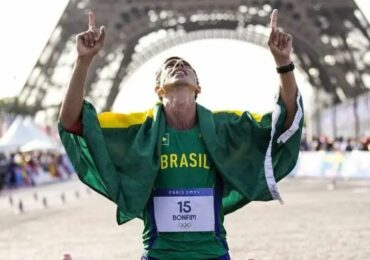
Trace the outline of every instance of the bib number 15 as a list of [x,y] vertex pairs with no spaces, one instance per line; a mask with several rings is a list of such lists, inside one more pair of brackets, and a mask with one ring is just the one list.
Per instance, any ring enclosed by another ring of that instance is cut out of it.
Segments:
[[180,213],[187,213],[191,212],[191,208],[190,201],[179,201],[177,204],[179,205],[179,209]]

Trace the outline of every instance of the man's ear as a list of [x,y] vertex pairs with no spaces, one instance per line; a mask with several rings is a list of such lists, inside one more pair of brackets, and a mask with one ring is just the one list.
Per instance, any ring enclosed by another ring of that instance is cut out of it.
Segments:
[[196,94],[200,94],[201,92],[201,86],[197,85],[195,90]]
[[155,91],[158,96],[158,97],[162,97],[163,95],[163,88],[159,87],[161,86],[156,86],[155,89]]

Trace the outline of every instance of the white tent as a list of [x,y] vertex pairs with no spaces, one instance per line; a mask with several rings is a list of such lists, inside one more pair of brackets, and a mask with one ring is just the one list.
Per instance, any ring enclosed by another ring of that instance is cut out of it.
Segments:
[[20,147],[20,151],[23,152],[28,152],[36,150],[45,151],[60,151],[61,149],[59,145],[57,143],[48,141],[35,139],[36,140],[31,141]]
[[[8,130],[0,140],[0,152],[5,152],[7,153],[19,151],[24,145],[31,143],[29,146],[33,145],[33,148],[37,148],[34,144],[42,144],[43,147],[47,146],[52,147],[57,146],[53,140],[46,134],[37,127],[33,122],[31,118],[25,118],[25,119],[20,116],[18,116]],[[29,149],[30,147],[25,147]]]

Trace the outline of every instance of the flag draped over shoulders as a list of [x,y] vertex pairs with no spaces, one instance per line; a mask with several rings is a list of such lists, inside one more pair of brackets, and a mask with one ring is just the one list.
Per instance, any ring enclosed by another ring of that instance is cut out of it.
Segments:
[[[159,171],[160,165],[161,142],[165,129],[165,118],[162,104],[157,104],[153,109],[143,113],[121,114],[108,112],[97,115],[93,106],[85,101],[83,106],[82,117],[83,132],[81,136],[68,132],[59,124],[59,133],[67,153],[81,181],[96,191],[114,202],[117,206],[117,223],[122,224],[136,217],[140,217],[152,191],[153,185]],[[243,113],[226,111],[214,113],[198,104],[197,109],[198,123],[205,147],[224,183],[223,206],[226,214],[238,209],[250,201],[280,199],[276,186],[276,182],[288,174],[295,166],[298,156],[303,120],[302,100],[298,93],[297,100],[298,109],[293,124],[288,130],[284,131],[285,110],[281,100],[278,101],[274,112],[257,118],[247,111]]]
[[223,176],[224,182],[223,207],[226,214],[234,211],[251,201],[265,201],[275,199],[282,201],[279,193],[277,189],[276,182],[280,180],[292,171],[297,161],[298,157],[303,124],[303,108],[300,93],[298,93],[296,101],[297,103],[297,109],[294,120],[291,126],[288,130],[284,131],[284,127],[286,112],[282,100],[278,99],[274,111],[257,118],[252,114],[248,112],[241,113],[229,112],[221,112],[213,114],[213,116],[205,116],[203,120],[199,120],[200,127],[205,134],[204,141],[208,151],[219,172]]

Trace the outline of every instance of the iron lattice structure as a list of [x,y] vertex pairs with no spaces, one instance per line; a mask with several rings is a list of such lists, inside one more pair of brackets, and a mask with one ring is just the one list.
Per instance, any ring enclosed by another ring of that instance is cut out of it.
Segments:
[[93,0],[71,0],[39,58],[18,98],[18,105],[29,106],[32,113],[49,108],[59,108],[74,61],[75,34],[87,29],[87,10],[95,10],[98,25],[107,25],[107,36],[104,49],[94,61],[86,85],[86,95],[100,111],[110,109],[120,89],[121,82],[139,66],[158,53],[170,47],[192,40],[211,38],[225,38],[238,39],[266,47],[270,12],[275,8],[280,10],[279,25],[293,35],[294,43],[295,62],[304,72],[313,87],[330,95],[330,103],[338,103],[370,90],[370,27],[362,12],[353,0],[190,0],[186,1],[174,0],[107,0],[103,1]]

